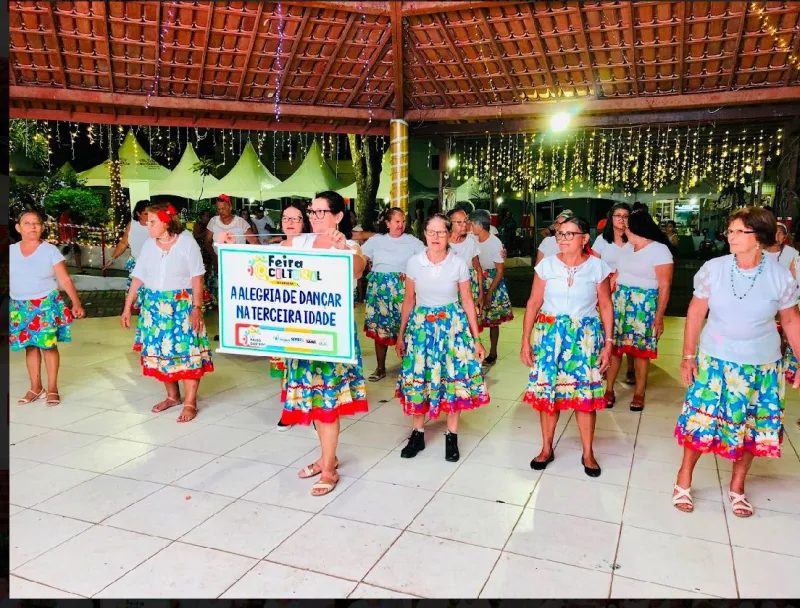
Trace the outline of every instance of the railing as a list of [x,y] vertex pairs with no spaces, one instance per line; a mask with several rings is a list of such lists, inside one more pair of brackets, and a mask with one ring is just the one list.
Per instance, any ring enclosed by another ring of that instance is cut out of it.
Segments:
[[116,230],[102,227],[74,224],[64,224],[54,221],[46,221],[44,237],[48,242],[60,247],[67,245],[72,245],[92,247],[100,247],[100,268],[102,277],[106,277],[106,246],[116,244]]

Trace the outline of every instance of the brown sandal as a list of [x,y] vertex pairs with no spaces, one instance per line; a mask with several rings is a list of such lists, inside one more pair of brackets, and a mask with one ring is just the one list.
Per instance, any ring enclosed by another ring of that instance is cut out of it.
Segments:
[[614,407],[616,400],[615,392],[613,390],[609,390],[604,393],[604,398],[606,401],[606,409],[610,409]]
[[[182,423],[188,422],[192,420],[196,417],[197,413],[197,409],[196,405],[184,404],[181,412],[178,418],[177,417],[177,422]],[[187,415],[187,409],[189,412]]]
[[643,395],[637,395],[635,394],[632,399],[630,407],[630,411],[635,412],[640,412],[644,409],[645,405],[645,400],[644,402],[645,396]]
[[181,400],[167,397],[166,399],[158,403],[151,408],[151,412],[156,413],[160,413],[164,411],[173,407],[181,404]]

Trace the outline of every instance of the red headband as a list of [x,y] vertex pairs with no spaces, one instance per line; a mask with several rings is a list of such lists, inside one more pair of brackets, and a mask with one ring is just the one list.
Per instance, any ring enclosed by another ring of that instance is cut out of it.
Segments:
[[166,210],[160,210],[157,212],[157,216],[162,223],[169,224],[172,218],[177,215],[177,212],[173,206],[169,204]]
[[221,194],[216,198],[219,200],[229,203],[231,202],[231,197],[226,194]]

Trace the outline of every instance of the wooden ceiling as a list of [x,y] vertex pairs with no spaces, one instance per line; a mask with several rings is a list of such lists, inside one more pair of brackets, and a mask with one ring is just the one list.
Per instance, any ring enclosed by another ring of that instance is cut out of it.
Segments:
[[543,1],[527,2],[385,2],[9,1],[10,48],[9,71],[11,116],[89,122],[319,131],[387,133],[389,118],[402,118],[429,131],[504,128],[504,122],[533,129],[555,109],[575,108],[588,125],[594,118],[647,113],[651,121],[655,112],[706,112],[761,104],[760,119],[800,114],[800,2]]

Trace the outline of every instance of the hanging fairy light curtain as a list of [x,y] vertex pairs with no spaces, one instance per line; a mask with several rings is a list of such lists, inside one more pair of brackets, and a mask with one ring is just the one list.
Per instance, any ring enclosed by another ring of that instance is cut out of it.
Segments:
[[594,189],[600,192],[656,192],[671,184],[677,184],[680,197],[703,180],[713,181],[719,191],[728,186],[748,183],[774,158],[781,154],[783,130],[750,129],[734,126],[724,128],[705,126],[643,126],[631,128],[598,129],[557,136],[541,133],[488,135],[484,138],[451,140],[448,145],[455,158],[456,168],[453,175],[461,182],[472,178],[488,183],[494,196],[509,191],[522,192],[525,188],[570,193],[576,190]]

